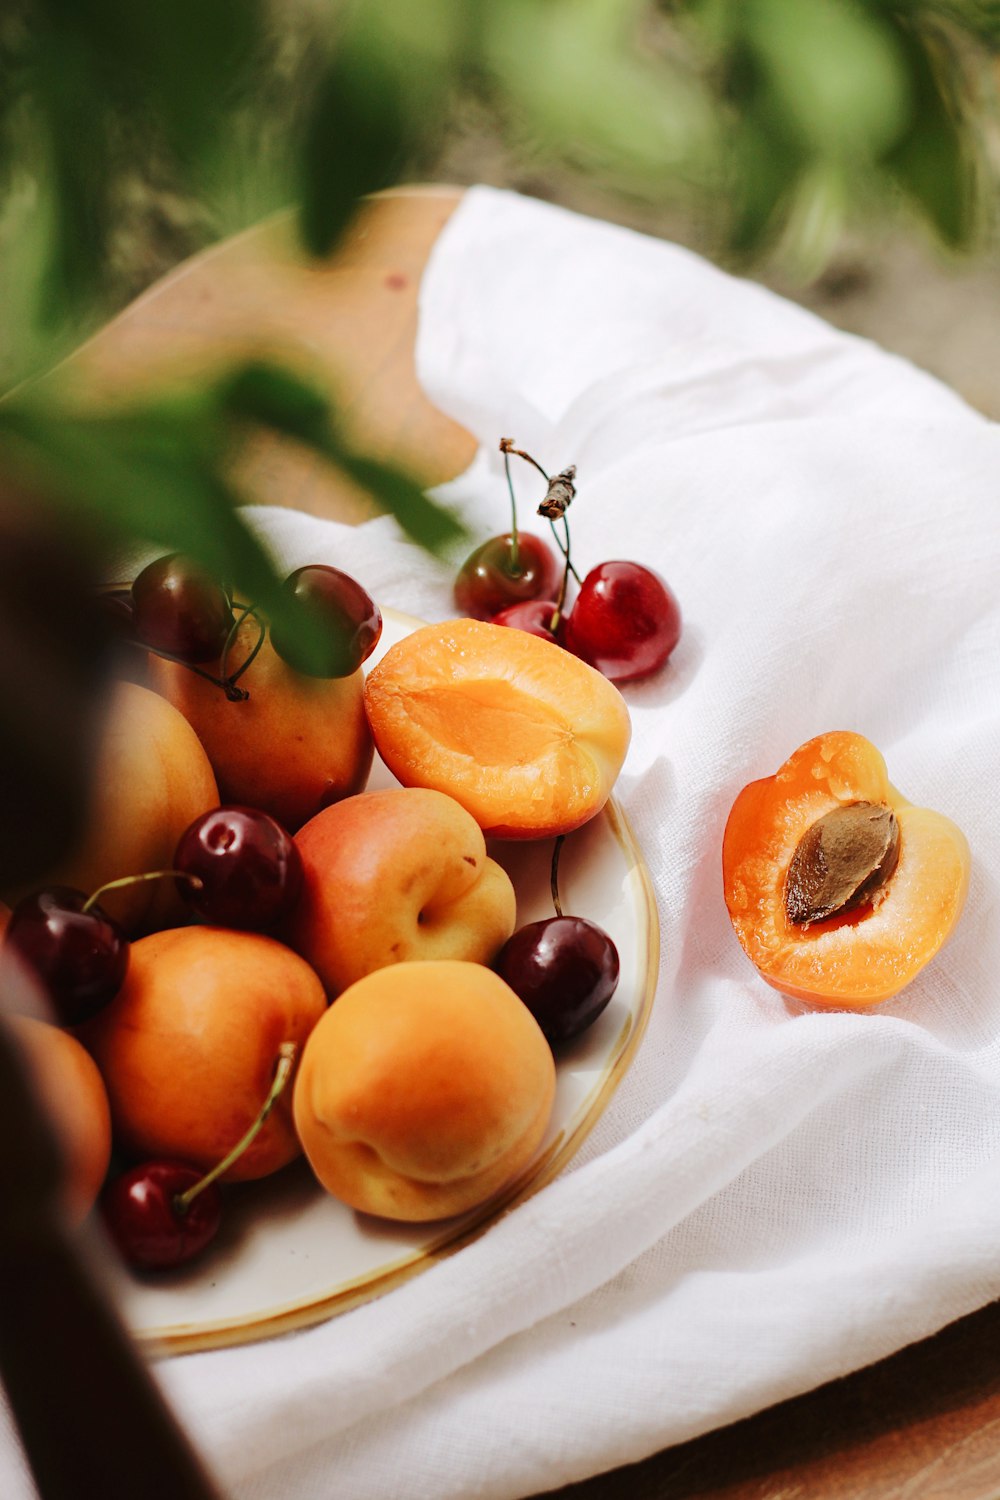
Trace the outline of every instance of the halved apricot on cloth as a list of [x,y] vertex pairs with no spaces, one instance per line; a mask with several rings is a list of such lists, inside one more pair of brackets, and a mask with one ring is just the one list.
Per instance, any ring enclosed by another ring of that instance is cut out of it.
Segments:
[[739,942],[766,981],[782,992],[818,1006],[858,1010],[870,1008],[902,990],[942,947],[959,917],[968,887],[970,856],[966,837],[945,815],[911,805],[890,783],[881,753],[860,734],[842,731],[821,735],[799,748],[773,776],[756,781],[741,790],[731,811],[722,843],[725,901]]
[[596,670],[556,645],[521,631],[468,619],[422,627],[391,648],[367,677],[365,704],[377,750],[401,784],[445,791],[470,812],[487,835],[516,839],[552,837],[582,825],[603,808],[624,760],[630,737],[630,717],[620,692]]

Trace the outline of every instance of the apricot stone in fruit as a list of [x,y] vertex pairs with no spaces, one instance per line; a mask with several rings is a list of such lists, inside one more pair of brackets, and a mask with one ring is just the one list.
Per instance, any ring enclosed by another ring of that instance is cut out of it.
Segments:
[[[193,926],[153,933],[132,945],[128,975],[121,991],[79,1034],[100,1068],[108,1089],[116,1143],[129,1157],[178,1159],[206,1169],[220,1162],[252,1124],[271,1087],[282,1042],[292,1042],[300,1049],[327,1006],[322,986],[314,971],[296,953],[269,937],[218,928]],[[226,1176],[246,1180],[267,1175],[299,1155],[287,1089],[252,1145]]]
[[[347,677],[323,679],[298,674],[279,657],[267,639],[237,685],[250,694],[246,701],[232,702],[220,688],[181,665],[151,655],[149,663],[149,684],[179,709],[197,733],[215,773],[223,800],[255,807],[269,814],[291,832],[327,804],[359,791],[366,785],[373,757],[372,741],[363,706],[363,679],[360,670]],[[230,669],[247,658],[258,638],[258,625],[251,616],[241,626],[229,657]]]
[[527,1167],[542,1141],[554,1098],[555,1072],[551,1050],[529,1011],[500,978],[483,966],[455,961],[405,963],[378,970],[349,988],[328,1011],[307,1042],[294,1092],[295,1124],[314,1173],[328,1192],[355,1209],[398,1220],[425,1221],[463,1213],[488,1201]]
[[968,886],[970,856],[966,838],[945,815],[912,805],[890,784],[882,754],[862,735],[842,731],[821,735],[796,750],[774,775],[748,784],[735,800],[723,838],[723,879],[727,908],[740,943],[765,980],[783,993],[820,1007],[866,1010],[902,990],[939,951],[959,918]]
[[509,876],[487,853],[484,837],[476,821],[454,799],[434,790],[393,788],[359,794],[321,812],[298,832],[295,841],[303,860],[304,885],[289,927],[290,943],[317,971],[330,993],[335,994],[379,967],[413,959],[459,959],[488,964],[514,930],[517,902]]
[[422,627],[391,648],[368,676],[364,697],[378,752],[403,785],[431,787],[451,795],[468,810],[488,835],[509,838],[541,838],[568,832],[589,820],[604,806],[623,763],[630,739],[630,719],[622,695],[602,674],[554,644],[527,633],[472,619]]
[[111,1118],[107,1094],[99,1070],[80,1042],[71,1034],[40,1020],[25,1016],[7,1017],[7,1023],[19,1045],[42,1106],[47,1112],[64,1159],[63,1205],[69,1220],[74,1224],[82,1221],[93,1206],[108,1171],[111,1152]]
[[[219,802],[215,778],[203,748],[184,716],[158,695],[131,682],[117,684],[109,708],[95,772],[85,834],[72,856],[39,884],[71,886],[90,895],[107,881],[169,867],[180,835],[194,819]],[[102,896],[101,907],[131,933],[184,920],[186,910],[172,879],[142,882]]]

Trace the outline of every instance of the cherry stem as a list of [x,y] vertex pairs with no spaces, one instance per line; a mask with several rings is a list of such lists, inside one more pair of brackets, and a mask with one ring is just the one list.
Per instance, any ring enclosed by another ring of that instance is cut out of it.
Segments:
[[280,1045],[274,1078],[269,1092],[256,1118],[240,1140],[224,1158],[221,1162],[184,1193],[175,1195],[172,1201],[174,1212],[179,1216],[183,1216],[197,1196],[227,1171],[252,1143],[261,1130],[285,1088],[293,1067],[297,1046],[292,1042],[285,1042]]
[[565,840],[565,835],[558,835],[555,841],[550,872],[550,888],[552,900],[557,915],[560,919],[563,915],[558,888],[558,871],[562,846]]
[[500,445],[501,449],[505,454],[513,454],[528,462],[540,473],[547,483],[550,483],[550,477],[538,462],[526,452],[515,447],[514,440],[503,438]]
[[509,461],[510,450],[507,444],[513,440],[502,439],[500,445],[501,450],[504,455],[505,470],[511,505],[511,536],[510,559],[512,573],[516,575],[520,573],[519,540],[516,509],[516,501]]
[[100,886],[86,900],[81,910],[85,913],[90,911],[97,903],[103,894],[111,890],[124,889],[141,882],[173,877],[186,879],[197,889],[202,889],[204,884],[200,877],[179,870],[165,869],[117,878]]
[[[234,616],[234,620],[222,652],[220,664],[223,675],[222,680],[229,701],[245,701],[249,695],[245,690],[236,688],[237,681],[248,669],[262,648],[266,633],[266,628],[260,618],[254,605],[240,606],[240,614]],[[244,661],[235,672],[226,674],[229,653],[245,620],[252,615],[258,624],[258,637],[254,646]]]

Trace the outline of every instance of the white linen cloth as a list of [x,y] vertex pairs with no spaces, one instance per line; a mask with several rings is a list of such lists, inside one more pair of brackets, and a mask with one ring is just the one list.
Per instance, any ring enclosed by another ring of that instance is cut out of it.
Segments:
[[[644,851],[660,909],[662,954],[657,996],[644,1044],[607,1112],[569,1171],[457,1255],[381,1299],[326,1324],[264,1344],[166,1361],[158,1373],[193,1437],[237,1500],[518,1498],[639,1458],[872,1362],[1000,1295],[1000,803],[996,783],[1000,737],[1000,431],[925,374],[678,248],[503,192],[471,190],[439,239],[423,281],[417,363],[424,388],[482,443],[471,471],[442,491],[481,538],[507,528],[507,500],[496,442],[510,434],[551,470],[578,464],[572,543],[579,567],[628,556],[658,568],[682,601],[685,633],[665,673],[625,689],[635,735],[617,791]],[[969,835],[974,863],[968,905],[950,945],[902,996],[869,1015],[799,1012],[763,983],[738,947],[721,897],[721,832],[736,792],[818,732],[856,728],[883,749],[891,778],[912,800],[949,814]],[[431,619],[449,616],[452,568],[430,562],[382,518],[355,530],[274,509],[258,520],[289,566],[325,559],[356,573],[384,603]],[[515,480],[526,498],[539,488],[522,465]]]

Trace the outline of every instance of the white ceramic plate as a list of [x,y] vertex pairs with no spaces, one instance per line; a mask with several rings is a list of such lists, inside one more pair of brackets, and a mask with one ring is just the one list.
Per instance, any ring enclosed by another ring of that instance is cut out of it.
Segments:
[[[529,1170],[487,1206],[454,1220],[414,1225],[389,1223],[355,1213],[321,1191],[302,1161],[266,1180],[228,1189],[224,1227],[208,1254],[188,1268],[149,1279],[125,1275],[120,1304],[133,1333],[160,1352],[177,1353],[253,1341],[323,1320],[385,1291],[481,1234],[501,1213],[551,1180],[571,1158],[602,1113],[638,1046],[653,1000],[658,963],[658,923],[648,875],[626,820],[612,802],[598,817],[566,839],[560,862],[560,893],[564,911],[597,921],[615,940],[622,964],[619,985],[608,1007],[590,1029],[558,1054],[556,1101],[547,1137]],[[517,892],[517,925],[554,915],[548,890],[552,841],[536,843],[493,843],[489,852],[508,869]],[[382,640],[370,663],[420,623],[386,610]],[[393,779],[377,757],[369,786],[392,786]]]

